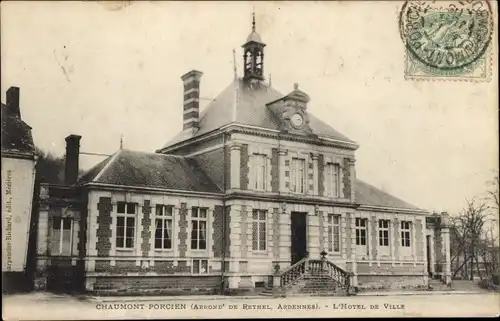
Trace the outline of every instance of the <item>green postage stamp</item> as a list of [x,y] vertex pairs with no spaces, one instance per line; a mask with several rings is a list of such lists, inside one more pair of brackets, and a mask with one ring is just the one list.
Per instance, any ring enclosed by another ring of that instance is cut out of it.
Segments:
[[493,30],[493,17],[490,2],[478,0],[464,0],[462,1],[406,1],[401,10],[399,20],[399,26],[402,39],[405,45],[405,78],[417,80],[433,79],[472,81],[489,81],[491,77],[492,57],[491,42]]

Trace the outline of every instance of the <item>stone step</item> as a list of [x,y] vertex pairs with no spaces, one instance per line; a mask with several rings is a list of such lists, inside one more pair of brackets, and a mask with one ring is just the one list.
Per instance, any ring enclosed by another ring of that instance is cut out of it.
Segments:
[[304,280],[307,282],[332,282],[336,283],[337,281],[333,279],[327,278],[305,278]]
[[302,286],[304,287],[316,288],[331,287],[337,287],[336,284],[329,283],[319,284],[313,284],[307,283]]
[[338,290],[334,288],[332,289],[327,288],[325,289],[301,289],[300,292],[305,293],[322,293],[331,292],[335,292]]
[[332,296],[345,296],[347,295],[343,292],[339,292],[331,291],[333,292],[329,292],[307,293],[297,293],[292,296],[308,296],[306,297],[313,296],[329,297]]
[[336,288],[338,287],[334,284],[306,284],[302,287],[313,288]]
[[[342,285],[326,271],[317,271],[308,271],[303,275],[302,275],[292,282],[288,284],[286,290],[283,291],[282,295],[293,296],[348,296]],[[268,286],[259,294],[263,296],[276,296],[277,294],[272,287]]]
[[328,279],[306,279],[305,282],[309,284],[336,284],[338,283],[334,280]]

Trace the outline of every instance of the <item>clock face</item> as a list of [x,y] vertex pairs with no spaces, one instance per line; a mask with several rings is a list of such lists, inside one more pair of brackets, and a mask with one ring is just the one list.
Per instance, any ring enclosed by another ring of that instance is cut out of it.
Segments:
[[293,126],[298,127],[302,126],[303,122],[303,119],[301,115],[297,113],[294,113],[291,118],[291,122]]

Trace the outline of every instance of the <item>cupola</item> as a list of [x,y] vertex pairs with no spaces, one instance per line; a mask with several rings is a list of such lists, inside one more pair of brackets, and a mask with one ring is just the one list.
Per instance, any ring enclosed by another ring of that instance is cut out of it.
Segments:
[[252,26],[252,32],[248,36],[245,44],[243,45],[244,53],[243,57],[244,61],[244,80],[247,81],[257,80],[258,81],[264,80],[264,47],[267,45],[263,43],[260,35],[256,32],[255,23],[255,13],[253,13]]

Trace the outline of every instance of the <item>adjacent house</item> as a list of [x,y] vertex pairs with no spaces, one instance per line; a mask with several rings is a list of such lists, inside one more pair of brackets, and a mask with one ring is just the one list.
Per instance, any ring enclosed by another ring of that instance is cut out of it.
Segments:
[[199,108],[202,72],[193,70],[181,77],[184,87],[182,131],[153,153],[119,150],[78,178],[79,135],[67,136],[66,185],[42,185],[38,238],[38,268],[37,287],[42,288],[58,288],[70,286],[100,294],[119,293],[213,293],[223,289],[245,289],[257,287],[271,287],[284,290],[299,286],[298,279],[317,272],[344,290],[354,287],[426,287],[430,274],[450,283],[449,232],[444,220],[380,190],[356,177],[356,151],[359,145],[309,112],[310,97],[295,84],[287,95],[279,92],[264,80],[264,44],[253,23],[251,32],[243,45],[243,78],[235,77],[201,113]]
[[28,236],[30,225],[36,162],[35,151],[31,129],[21,118],[19,87],[10,87],[6,94],[6,104],[1,103],[1,121],[2,125],[1,134],[2,212],[2,269],[3,289],[8,291],[22,288],[26,280],[26,267],[28,248]]

